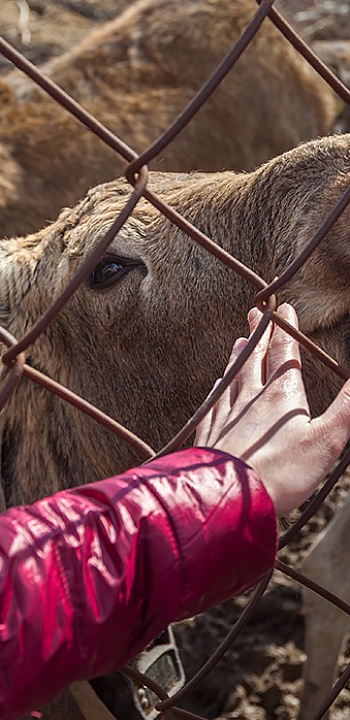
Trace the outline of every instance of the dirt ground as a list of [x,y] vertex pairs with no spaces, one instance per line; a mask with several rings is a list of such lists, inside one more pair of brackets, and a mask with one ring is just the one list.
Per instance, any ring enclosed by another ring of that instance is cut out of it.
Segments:
[[[248,627],[243,631],[230,651],[187,703],[188,709],[211,718],[217,717],[234,720],[294,720],[298,713],[298,699],[301,687],[302,664],[305,657],[303,649],[303,619],[299,587],[277,573]],[[36,64],[41,62],[79,40],[95,25],[111,18],[132,0],[1,0],[0,15],[0,33]],[[350,41],[350,0],[280,0],[278,6],[283,8],[293,25],[314,43],[328,43],[332,66],[345,81],[350,80],[350,51],[346,41]],[[188,623],[186,631],[179,633],[179,640],[189,675],[200,667],[227,633],[238,617],[246,602],[244,595]],[[282,554],[282,558],[297,567],[305,550],[317,533],[331,517],[335,509],[344,498],[350,483],[348,478],[333,493],[319,513],[300,534],[297,540]],[[350,691],[345,689],[335,704],[332,716],[333,720],[350,720]],[[0,72],[5,73],[11,69],[10,64],[0,56]],[[342,655],[340,666],[344,667],[350,655]]]

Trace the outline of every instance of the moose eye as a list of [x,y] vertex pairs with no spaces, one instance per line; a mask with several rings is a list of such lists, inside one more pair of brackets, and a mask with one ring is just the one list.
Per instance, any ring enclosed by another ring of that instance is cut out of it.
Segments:
[[140,262],[129,259],[113,257],[106,257],[99,262],[90,275],[87,282],[88,286],[93,290],[100,290],[108,288],[118,282],[121,277],[132,269],[140,265]]

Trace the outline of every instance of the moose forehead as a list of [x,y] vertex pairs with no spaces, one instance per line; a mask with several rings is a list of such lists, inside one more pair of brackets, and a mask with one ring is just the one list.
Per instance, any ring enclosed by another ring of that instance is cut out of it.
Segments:
[[[87,257],[109,229],[125,206],[132,190],[125,180],[119,180],[93,188],[83,200],[72,210],[64,210],[56,222],[47,231],[51,237],[47,245],[47,253],[54,247],[60,252],[59,266],[63,272],[65,267],[72,274],[83,259]],[[166,264],[174,266],[178,261],[190,260],[194,255],[198,258],[207,254],[183,232],[169,221],[145,199],[141,198],[129,218],[112,240],[105,254],[114,253],[126,259],[140,259],[153,269],[162,265],[164,273]],[[184,215],[206,230],[207,220],[215,204],[209,188],[216,187],[218,180],[223,184],[226,173],[205,176],[200,173],[190,174],[154,173],[151,178],[151,186],[167,201]],[[220,234],[220,223],[218,222],[218,234]]]

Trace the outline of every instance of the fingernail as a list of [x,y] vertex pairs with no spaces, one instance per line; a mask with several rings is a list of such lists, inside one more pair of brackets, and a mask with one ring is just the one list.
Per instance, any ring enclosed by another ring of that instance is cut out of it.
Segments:
[[287,303],[283,303],[278,309],[276,313],[286,320],[292,325],[298,328],[299,324],[298,317],[295,310],[291,304]]
[[244,348],[245,348],[247,343],[247,339],[243,337],[236,339],[233,346],[231,354],[231,357],[239,355]]
[[286,318],[290,316],[291,311],[291,307],[288,303],[284,303],[278,307],[277,312],[280,316]]
[[254,323],[261,315],[261,312],[256,307],[252,307],[248,314],[248,320],[250,324]]

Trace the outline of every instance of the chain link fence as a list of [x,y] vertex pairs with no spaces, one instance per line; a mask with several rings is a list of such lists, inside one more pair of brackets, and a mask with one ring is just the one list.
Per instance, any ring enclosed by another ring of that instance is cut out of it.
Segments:
[[[274,8],[274,0],[261,0],[251,21],[221,63],[181,113],[152,145],[139,154],[106,128],[94,117],[4,40],[0,38],[0,52],[55,100],[128,163],[125,175],[130,184],[131,191],[122,211],[79,268],[70,282],[44,315],[21,337],[13,337],[5,328],[0,328],[0,339],[8,348],[1,360],[8,370],[0,395],[0,405],[2,409],[24,377],[58,396],[132,445],[145,460],[177,450],[190,438],[198,423],[213,405],[242,366],[271,320],[297,339],[301,346],[344,381],[349,373],[305,335],[289,326],[276,312],[278,294],[298,273],[338,220],[350,202],[350,186],[345,192],[304,248],[273,282],[267,283],[265,279],[220,247],[156,194],[149,186],[148,164],[164,150],[193,118],[229,72],[234,72],[235,64],[268,17],[295,48],[312,66],[345,104],[350,105],[350,92],[320,60]],[[26,354],[59,314],[82,283],[86,281],[108,248],[112,240],[130,217],[141,198],[145,199],[196,243],[252,285],[256,294],[254,303],[263,311],[263,318],[247,345],[226,376],[171,441],[157,453],[132,432],[26,362]],[[170,709],[173,717],[201,718],[180,708],[179,704],[211,670],[232,644],[252,616],[271,579],[270,575],[258,587],[229,634],[196,675],[171,697],[155,680],[131,666],[124,669],[125,674],[141,686],[150,689],[158,699],[156,709],[164,714]],[[293,524],[280,538],[279,549],[283,549],[292,541],[313,515],[341,477],[350,462],[350,447],[320,490]],[[318,593],[350,616],[350,605],[277,558],[276,570]],[[350,679],[350,662],[334,687],[314,716],[314,720],[321,718]]]

